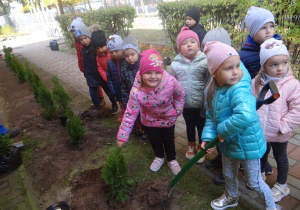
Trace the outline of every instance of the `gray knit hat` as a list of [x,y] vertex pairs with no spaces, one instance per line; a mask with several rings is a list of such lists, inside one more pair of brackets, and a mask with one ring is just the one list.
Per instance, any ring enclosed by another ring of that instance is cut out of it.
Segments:
[[245,19],[245,23],[246,23],[249,33],[249,34],[253,39],[257,33],[262,27],[265,24],[269,22],[273,22],[275,26],[275,22],[274,15],[268,10],[263,8],[252,6],[251,6],[248,11]]
[[73,20],[70,26],[69,31],[76,31],[77,29],[78,23],[79,25],[83,23],[83,19],[79,17],[77,17],[77,18]]
[[76,38],[78,38],[83,35],[88,36],[90,39],[91,37],[91,33],[86,25],[82,22],[79,22],[79,20],[76,26],[76,33],[75,31]]
[[137,41],[134,37],[130,36],[128,36],[123,39],[122,47],[122,51],[123,51],[127,49],[134,49],[139,55],[140,53],[140,51],[139,46]]
[[[223,28],[215,28],[206,33],[206,34],[202,42],[201,50],[202,52],[206,43],[210,41],[218,41],[226,44],[230,46],[231,46],[231,40],[229,35],[227,31]],[[203,45],[203,48],[202,47]]]
[[263,66],[269,58],[270,58],[277,55],[287,55],[289,58],[289,53],[286,46],[284,45],[282,40],[277,40],[273,38],[267,40],[260,45],[260,65]]
[[122,40],[121,36],[117,35],[112,35],[108,37],[107,40],[107,46],[109,50],[110,51],[121,50],[122,48]]

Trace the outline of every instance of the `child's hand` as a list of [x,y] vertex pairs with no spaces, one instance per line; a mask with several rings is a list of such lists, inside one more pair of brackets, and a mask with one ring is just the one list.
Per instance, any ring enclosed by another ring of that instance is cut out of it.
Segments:
[[118,147],[122,147],[125,143],[125,142],[117,140],[117,145]]
[[219,142],[224,142],[225,139],[219,135],[218,134]]
[[[203,141],[201,144],[201,149],[204,149],[205,147],[208,143],[208,142]],[[209,148],[208,150],[207,148],[206,154],[211,154],[209,153],[213,152],[214,148]]]

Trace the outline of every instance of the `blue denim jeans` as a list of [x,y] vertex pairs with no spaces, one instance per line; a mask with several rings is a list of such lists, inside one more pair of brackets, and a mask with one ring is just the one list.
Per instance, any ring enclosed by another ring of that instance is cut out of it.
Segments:
[[8,131],[7,127],[6,129],[1,123],[0,125],[0,133],[1,135],[5,135]]
[[100,100],[97,94],[97,91],[98,87],[89,87],[89,90],[90,96],[95,107],[96,108],[100,108]]
[[223,172],[225,179],[225,188],[230,197],[239,197],[238,188],[238,167],[241,161],[243,165],[245,174],[246,174],[247,180],[249,184],[254,190],[258,192],[258,193],[265,202],[267,209],[275,209],[276,207],[272,194],[271,190],[267,184],[262,180],[261,174],[260,159],[246,160],[242,160],[225,157],[223,154],[222,160],[223,168]]

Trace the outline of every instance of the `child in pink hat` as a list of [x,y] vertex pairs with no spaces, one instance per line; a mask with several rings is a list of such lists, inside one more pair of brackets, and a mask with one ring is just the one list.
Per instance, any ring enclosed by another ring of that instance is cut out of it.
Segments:
[[155,172],[158,171],[164,162],[164,153],[166,153],[169,168],[176,175],[181,169],[176,159],[174,136],[175,123],[178,117],[183,112],[184,98],[185,93],[179,82],[176,79],[163,69],[163,61],[161,55],[156,51],[152,49],[148,49],[141,54],[140,70],[137,75],[129,96],[129,100],[127,106],[117,137],[117,145],[122,146],[128,140],[136,119],[140,111],[141,122],[144,126],[145,130],[148,135],[154,152],[155,158],[151,164],[150,169]]
[[[272,192],[269,187],[263,180],[261,175],[260,158],[266,153],[266,143],[263,131],[259,117],[256,111],[256,99],[253,95],[251,89],[251,80],[250,75],[245,73],[240,67],[240,58],[235,49],[228,45],[217,41],[207,42],[204,49],[210,73],[213,78],[208,85],[206,95],[206,122],[203,130],[201,147],[204,148],[206,144],[216,137],[219,137],[219,146],[222,153],[222,164],[223,174],[225,178],[225,190],[224,195],[210,202],[213,209],[224,209],[237,206],[239,197],[238,184],[238,166],[242,162],[249,186],[256,191],[264,201],[267,210],[281,210],[280,206],[276,205],[273,198]],[[213,149],[209,149],[207,153],[211,153]]]
[[[198,35],[187,27],[183,27],[177,38],[177,46],[179,53],[174,59],[168,71],[172,75],[176,78],[183,87],[186,93],[183,114],[186,124],[186,129],[188,140],[188,146],[185,155],[187,159],[192,159],[196,153],[200,151],[201,139],[201,135],[205,122],[204,93],[204,89],[210,77],[208,70],[206,57],[204,53],[200,51],[200,45]],[[196,135],[195,128],[198,131],[199,145],[196,145]],[[202,157],[197,163],[203,163],[206,157]]]

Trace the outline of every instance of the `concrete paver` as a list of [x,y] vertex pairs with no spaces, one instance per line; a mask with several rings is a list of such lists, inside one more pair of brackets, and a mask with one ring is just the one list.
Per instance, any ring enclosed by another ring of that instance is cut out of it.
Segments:
[[[44,41],[42,42],[36,43],[19,47],[13,50],[13,53],[18,54],[26,58],[31,62],[39,66],[46,71],[54,75],[84,95],[89,98],[88,88],[84,77],[77,67],[77,59],[76,55],[69,54],[58,51],[51,51],[49,47],[49,41]],[[289,178],[288,185],[291,189],[291,194],[285,198],[280,203],[283,209],[287,210],[300,209],[300,159],[300,128],[297,128],[288,144],[288,154],[290,162]],[[175,142],[178,155],[184,158],[185,148],[187,145],[187,141],[185,131],[185,123],[182,117],[179,117],[176,125],[175,134],[176,137]],[[242,197],[258,207],[262,209],[262,205],[256,200],[260,200],[257,194],[249,190],[245,186],[245,178],[241,175],[240,185],[239,189]],[[272,186],[276,179],[276,162],[271,154],[269,160],[274,169],[273,175],[267,175],[267,183]],[[197,167],[200,171],[207,174],[212,177],[214,174],[205,168],[204,164]],[[210,154],[209,159],[214,158]],[[106,96],[106,101],[109,102],[109,100]],[[62,41],[58,42],[62,44]]]

